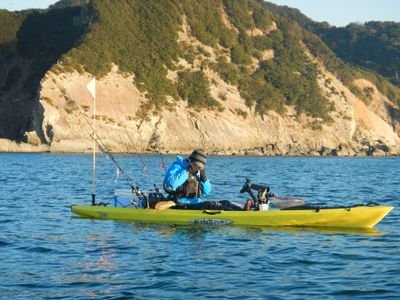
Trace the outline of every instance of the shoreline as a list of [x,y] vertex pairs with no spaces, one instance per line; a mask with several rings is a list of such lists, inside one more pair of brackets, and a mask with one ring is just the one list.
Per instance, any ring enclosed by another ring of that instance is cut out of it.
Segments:
[[[273,154],[245,153],[240,153],[243,151],[238,151],[238,153],[232,152],[234,153],[211,152],[213,151],[207,152],[206,150],[208,156],[224,156],[229,157],[233,156],[242,157],[305,157],[322,157],[355,158],[378,157],[376,158],[393,157],[400,157],[400,153],[396,154],[381,154],[377,155],[372,153],[368,155],[364,153],[357,153],[353,155],[316,154]],[[75,151],[33,151],[35,150],[27,151],[6,151],[0,148],[0,154],[35,154],[72,155],[92,155],[92,152],[88,151],[79,152]],[[178,155],[185,156],[190,155],[191,151],[187,152],[186,151],[178,152],[114,152],[110,151],[111,155],[126,156],[142,155],[149,156],[161,155],[168,156],[174,156]],[[96,155],[103,155],[101,151],[96,151]]]
[[[189,155],[195,149],[203,149],[208,155],[223,156],[248,156],[271,157],[395,157],[400,156],[400,145],[394,145],[388,146],[384,144],[370,143],[366,145],[349,144],[345,145],[339,144],[334,148],[323,146],[317,149],[309,145],[289,144],[284,144],[280,146],[263,145],[237,148],[228,146],[224,147],[202,146],[194,144],[189,149],[187,144],[182,144],[182,147],[171,147],[171,149],[166,149],[157,145],[146,147],[142,147],[141,151],[134,149],[125,148],[124,151],[114,145],[109,145],[107,150],[114,155]],[[64,154],[92,154],[93,145],[89,145],[76,142],[59,145],[20,143],[6,139],[0,139],[0,153],[41,153]],[[102,153],[98,148],[96,150],[97,155]]]

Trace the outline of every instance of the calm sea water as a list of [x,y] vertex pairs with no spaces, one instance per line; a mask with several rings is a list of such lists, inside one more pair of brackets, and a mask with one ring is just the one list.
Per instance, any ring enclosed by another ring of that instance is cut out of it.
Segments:
[[[196,299],[200,298],[259,299],[358,299],[400,299],[400,228],[399,219],[400,189],[400,158],[320,158],[210,157],[208,161],[208,175],[213,185],[212,199],[246,199],[239,191],[247,177],[255,183],[267,183],[277,195],[301,197],[309,203],[323,203],[335,205],[363,203],[373,201],[397,207],[372,231],[347,231],[300,229],[265,229],[246,227],[205,227],[149,225],[110,221],[94,221],[71,217],[70,207],[72,203],[90,203],[91,185],[91,157],[87,155],[13,154],[0,154],[0,299]],[[138,156],[116,156],[117,160],[128,174],[145,189],[162,180],[163,170],[159,166],[160,156],[141,156],[150,171],[150,176],[143,172],[143,164]],[[96,192],[100,201],[110,201],[115,188],[125,187],[123,178],[116,179],[114,165],[108,160],[99,157]],[[168,165],[175,159],[171,156],[162,157]]]

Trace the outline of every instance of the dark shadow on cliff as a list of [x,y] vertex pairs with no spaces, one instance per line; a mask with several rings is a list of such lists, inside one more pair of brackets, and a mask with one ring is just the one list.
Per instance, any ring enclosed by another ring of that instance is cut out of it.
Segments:
[[391,122],[393,129],[395,132],[399,132],[400,130],[400,110],[397,108],[392,106],[387,103],[385,103],[385,108],[389,115],[392,121]]
[[[4,80],[0,87],[0,103],[2,107],[0,111],[0,138],[5,138],[24,143],[24,132],[36,130],[42,144],[46,142],[45,133],[41,130],[44,117],[44,110],[39,101],[40,83],[46,73],[63,55],[76,46],[86,29],[82,24],[81,7],[72,8],[57,9],[45,11],[32,11],[25,19],[17,33],[17,41],[14,53],[6,59],[8,63],[4,68],[2,72]],[[34,119],[36,124],[33,124]]]

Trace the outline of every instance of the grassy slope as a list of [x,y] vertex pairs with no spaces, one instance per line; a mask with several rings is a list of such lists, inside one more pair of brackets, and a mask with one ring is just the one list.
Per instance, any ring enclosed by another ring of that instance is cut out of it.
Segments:
[[[354,78],[366,78],[377,85],[378,89],[393,101],[400,106],[400,80],[395,78],[396,70],[400,75],[400,48],[399,44],[400,36],[400,23],[388,22],[369,22],[365,24],[351,24],[345,27],[333,27],[325,22],[316,22],[302,14],[299,10],[283,6],[279,6],[268,2],[264,4],[272,13],[294,20],[309,32],[312,32],[320,38],[329,46],[329,50],[323,53],[332,53],[327,56],[319,52],[320,42],[315,44],[315,37],[309,35],[307,46],[314,50],[314,54],[324,61],[330,70],[339,75],[343,82],[351,88],[360,97],[366,99],[365,93],[352,86],[352,82]],[[393,86],[387,79],[397,86]],[[352,69],[348,66],[354,66]],[[346,62],[346,66],[342,61]]]
[[[331,107],[328,101],[321,95],[316,82],[317,70],[304,54],[301,43],[304,32],[297,24],[269,13],[258,1],[204,0],[200,2],[193,0],[170,0],[166,1],[144,0],[126,1],[92,0],[91,10],[95,18],[90,30],[79,47],[71,51],[63,58],[66,65],[75,69],[83,68],[87,71],[98,76],[106,74],[114,62],[123,71],[135,73],[135,82],[141,90],[147,92],[150,100],[148,108],[158,108],[167,104],[166,95],[171,96],[175,99],[184,98],[194,107],[219,108],[217,101],[211,97],[208,91],[209,85],[203,80],[193,80],[193,78],[204,78],[203,71],[194,71],[190,76],[186,70],[178,76],[180,82],[174,83],[167,79],[167,70],[173,70],[179,57],[190,60],[190,55],[196,55],[177,43],[184,15],[191,29],[191,34],[204,44],[214,47],[223,47],[229,55],[229,63],[222,53],[215,65],[203,58],[204,67],[209,66],[217,70],[225,80],[238,85],[248,105],[255,105],[257,113],[262,114],[269,110],[284,111],[284,104],[294,105],[298,111],[325,118]],[[253,57],[261,57],[263,50],[274,49],[275,59],[271,61],[263,61],[254,73],[250,67]],[[278,23],[279,30],[268,35],[252,37],[248,34],[248,30],[256,28],[264,30],[271,26],[273,21]],[[220,15],[223,7],[238,32],[225,26]],[[189,90],[198,91],[194,93]]]

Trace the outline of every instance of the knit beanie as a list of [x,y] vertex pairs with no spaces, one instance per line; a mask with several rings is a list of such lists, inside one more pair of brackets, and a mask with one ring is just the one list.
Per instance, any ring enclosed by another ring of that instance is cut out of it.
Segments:
[[203,150],[199,149],[196,150],[195,149],[189,157],[190,160],[197,161],[205,165],[206,163],[206,154]]

